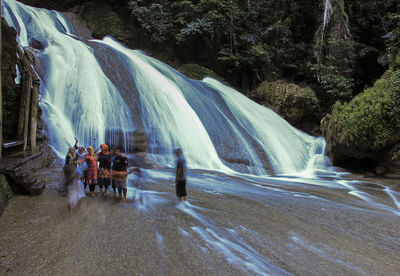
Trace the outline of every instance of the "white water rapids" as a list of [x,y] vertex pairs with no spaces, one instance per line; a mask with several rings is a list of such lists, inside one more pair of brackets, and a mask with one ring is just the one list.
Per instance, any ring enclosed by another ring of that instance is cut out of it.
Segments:
[[[39,71],[42,83],[40,104],[43,110],[43,117],[48,126],[51,145],[62,155],[67,151],[66,139],[72,143],[74,135],[85,145],[90,144],[94,136],[98,136],[98,143],[115,143],[122,134],[126,148],[129,148],[129,134],[135,131],[143,131],[147,138],[148,151],[153,158],[163,165],[172,167],[174,160],[173,149],[182,148],[189,167],[229,172],[233,170],[259,175],[274,174],[300,174],[313,175],[317,166],[324,168],[324,139],[312,137],[294,128],[271,110],[250,100],[237,91],[209,77],[200,82],[188,79],[172,68],[138,51],[128,49],[110,38],[87,41],[77,35],[61,13],[29,7],[12,0],[6,0],[4,4],[4,16],[9,24],[18,31],[18,42],[23,47],[41,45],[40,49],[35,49],[36,55],[35,68]],[[106,53],[111,62],[102,62]],[[121,85],[129,88],[120,90]],[[118,79],[115,75],[125,75]]]

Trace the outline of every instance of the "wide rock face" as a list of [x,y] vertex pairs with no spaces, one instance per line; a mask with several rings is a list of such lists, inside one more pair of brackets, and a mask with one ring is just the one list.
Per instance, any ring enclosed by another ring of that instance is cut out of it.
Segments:
[[400,175],[400,70],[395,71],[388,71],[375,83],[373,87],[367,89],[362,93],[355,97],[350,103],[342,104],[337,103],[334,107],[332,115],[329,114],[322,119],[321,124],[321,130],[326,139],[327,145],[326,150],[326,154],[331,157],[334,164],[340,166],[350,169],[359,169],[365,171],[373,171],[378,174],[391,174]]
[[3,139],[6,140],[14,139],[16,135],[17,130],[20,95],[20,86],[15,79],[19,76],[17,69],[18,60],[17,53],[16,31],[6,23],[6,21],[2,18],[1,22],[2,26],[2,62],[1,67],[3,103],[3,109],[2,113],[3,119]]
[[271,82],[264,81],[257,87],[256,94],[253,99],[271,108],[291,124],[297,128],[316,136],[320,134],[318,126],[321,115],[319,103],[314,91],[310,88],[303,88],[295,84],[289,83],[282,80]]
[[2,85],[5,86],[12,87],[16,85],[14,80],[17,76],[16,66],[18,58],[17,57],[17,53],[16,46],[17,48],[16,36],[17,34],[15,30],[7,24],[5,20],[2,17],[1,21],[2,27],[2,42],[3,40],[2,49],[2,62],[1,66],[2,74]]

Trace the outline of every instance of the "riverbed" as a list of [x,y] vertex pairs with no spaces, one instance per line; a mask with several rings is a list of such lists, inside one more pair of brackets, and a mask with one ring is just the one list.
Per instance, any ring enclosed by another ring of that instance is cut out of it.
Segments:
[[[312,179],[286,176],[264,177],[254,177],[243,175],[231,176],[211,171],[190,171],[188,181],[189,200],[185,203],[179,203],[175,196],[173,169],[144,169],[142,179],[132,175],[129,180],[128,203],[122,203],[111,198],[111,193],[106,197],[83,198],[80,207],[69,217],[66,195],[62,188],[60,169],[48,169],[37,172],[47,184],[46,190],[38,197],[14,196],[0,219],[0,274],[17,275],[231,275],[398,275],[400,268],[400,211],[399,207],[400,191],[397,179],[369,179],[358,176],[325,177]],[[142,190],[135,189],[137,182],[141,181]]]

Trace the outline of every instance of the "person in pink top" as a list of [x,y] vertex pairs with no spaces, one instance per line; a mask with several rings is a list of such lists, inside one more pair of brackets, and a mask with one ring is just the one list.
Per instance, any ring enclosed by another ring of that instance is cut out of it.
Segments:
[[81,163],[86,162],[88,167],[87,171],[86,172],[86,182],[89,187],[90,192],[90,196],[94,196],[95,187],[98,183],[97,178],[97,173],[98,169],[97,158],[94,151],[93,147],[89,146],[88,149],[88,154],[81,161]]

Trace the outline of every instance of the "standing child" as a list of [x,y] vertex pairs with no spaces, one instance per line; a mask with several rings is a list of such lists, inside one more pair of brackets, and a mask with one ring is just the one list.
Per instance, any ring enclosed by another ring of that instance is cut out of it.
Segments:
[[182,153],[181,149],[175,149],[175,154],[177,158],[176,177],[175,181],[176,185],[176,194],[179,201],[182,201],[182,197],[185,202],[187,200],[186,181],[186,167],[184,158],[182,157]]

